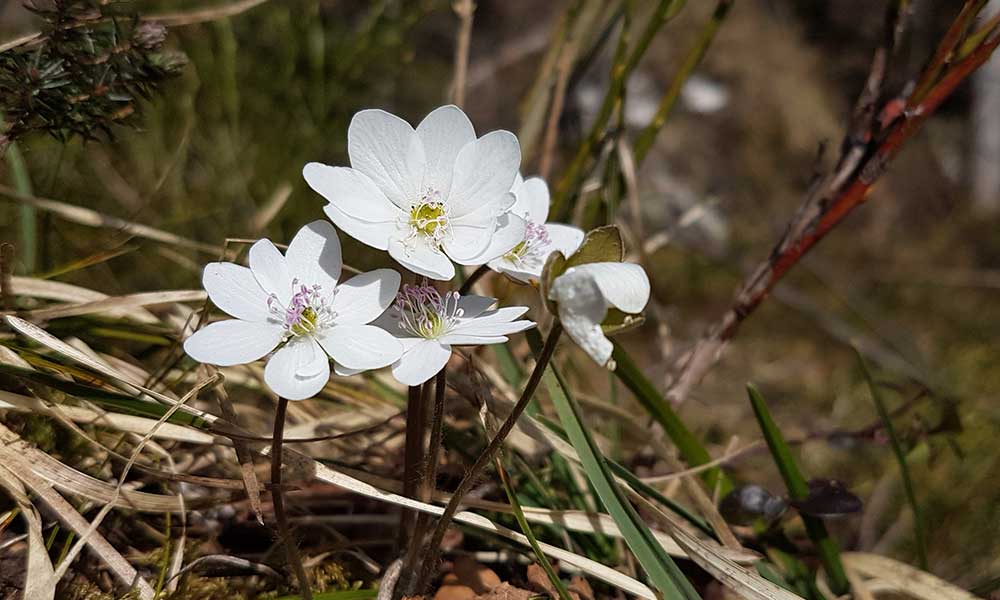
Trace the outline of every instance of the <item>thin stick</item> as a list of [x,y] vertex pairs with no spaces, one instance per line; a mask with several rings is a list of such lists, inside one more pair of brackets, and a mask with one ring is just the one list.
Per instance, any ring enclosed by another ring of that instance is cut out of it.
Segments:
[[298,581],[301,597],[305,600],[312,600],[310,585],[294,541],[291,535],[284,503],[284,494],[282,486],[282,476],[281,472],[284,428],[288,399],[279,397],[276,411],[271,452],[271,488],[273,508],[277,524],[279,539],[286,549],[286,559],[290,568],[294,571]]
[[466,86],[469,58],[469,51],[473,21],[476,5],[472,0],[457,0],[453,6],[453,10],[458,16],[460,20],[455,56],[453,90],[453,102],[460,107],[464,107],[466,96]]
[[476,269],[462,285],[459,290],[459,294],[463,295],[468,293],[478,280],[490,270],[487,265],[482,265]]
[[539,176],[547,181],[552,164],[558,137],[558,126],[563,110],[566,91],[576,52],[575,43],[568,43],[561,51],[557,68],[557,77],[542,146],[542,150],[539,165]]
[[416,587],[417,591],[426,589],[440,553],[440,545],[445,533],[463,498],[477,481],[482,470],[493,461],[504,441],[531,400],[541,380],[543,374],[553,354],[562,331],[562,325],[556,320],[550,331],[534,368],[520,398],[489,444],[466,473],[456,490],[452,495],[433,533],[425,554],[426,559],[421,568]]

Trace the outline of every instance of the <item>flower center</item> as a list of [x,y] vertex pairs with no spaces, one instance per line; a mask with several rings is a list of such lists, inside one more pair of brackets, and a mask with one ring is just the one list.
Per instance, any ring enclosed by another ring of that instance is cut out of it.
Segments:
[[436,339],[448,333],[457,323],[459,318],[465,313],[458,305],[460,296],[457,292],[448,292],[442,297],[438,291],[431,286],[415,286],[406,284],[397,295],[394,307],[399,319],[398,325],[403,330],[415,336],[427,339]]
[[317,285],[309,286],[299,283],[298,278],[292,281],[293,294],[287,307],[282,305],[275,294],[270,295],[267,302],[271,314],[286,327],[286,337],[295,337],[313,333],[320,329],[332,324],[336,314],[330,307],[328,303],[331,298],[323,296],[321,286]]
[[450,231],[448,212],[439,192],[429,188],[410,208],[408,221],[402,225],[410,230],[406,240],[411,241],[419,237],[426,239],[436,246],[440,245]]
[[538,267],[548,254],[547,250],[551,243],[548,232],[543,224],[536,224],[528,220],[524,239],[504,256],[506,260],[520,267]]

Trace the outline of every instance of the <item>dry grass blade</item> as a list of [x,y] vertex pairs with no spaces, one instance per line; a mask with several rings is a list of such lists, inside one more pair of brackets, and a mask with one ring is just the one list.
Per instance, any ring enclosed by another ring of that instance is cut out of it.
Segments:
[[[35,278],[14,276],[10,282],[15,296],[36,298],[60,301],[68,303],[97,302],[108,298],[108,295],[86,288],[66,283]],[[146,310],[140,308],[127,313],[132,319],[145,323],[155,323],[159,320]],[[125,316],[126,313],[118,311],[110,311],[109,314],[113,316]]]
[[139,307],[188,302],[197,302],[204,301],[208,296],[203,290],[175,290],[132,294],[123,296],[109,297],[99,300],[40,309],[28,312],[26,316],[37,319],[48,320],[90,314],[109,313],[130,314],[129,310]]
[[293,188],[288,182],[284,182],[279,185],[265,205],[258,210],[251,221],[251,227],[254,232],[259,234],[265,230],[285,205],[290,197]]
[[[441,515],[445,510],[441,507],[425,503],[383,490],[318,462],[307,459],[312,462],[315,479],[341,487],[364,496],[410,509],[435,515]],[[640,597],[655,600],[656,597],[652,590],[640,582],[613,569],[582,556],[548,544],[540,543],[541,548],[547,555],[579,569],[613,586]],[[529,541],[524,535],[497,524],[478,514],[465,511],[455,514],[454,520],[504,537],[525,546],[530,546]]]
[[22,484],[10,471],[0,465],[0,487],[5,490],[18,507],[27,529],[28,552],[24,583],[23,600],[52,600],[55,595],[55,581],[51,579],[54,571],[45,545],[40,518],[30,501]]
[[[177,405],[178,401],[168,396],[145,387],[130,382],[130,377],[96,360],[52,335],[35,325],[18,317],[7,315],[6,322],[15,330],[54,351],[101,374],[119,382],[126,387],[147,395],[168,405]],[[192,407],[182,406],[181,411],[200,418],[209,424],[216,424],[220,420],[215,416]]]
[[78,471],[66,465],[23,440],[0,423],[0,456],[7,460],[16,454],[19,464],[27,468],[34,476],[50,485],[73,495],[104,503],[113,502],[116,507],[157,513],[182,511],[184,507],[175,496],[123,490],[119,494],[115,494],[116,487]]
[[927,572],[887,557],[866,553],[849,552],[842,554],[843,563],[852,570],[866,577],[878,580],[882,583],[882,591],[889,591],[883,584],[889,584],[891,591],[923,600],[977,600],[975,595]]
[[193,240],[155,228],[97,212],[93,210],[50,199],[22,195],[12,188],[0,184],[0,195],[21,204],[28,205],[59,216],[69,221],[92,227],[116,229],[128,235],[171,245],[184,247],[217,256],[221,253],[219,247]]
[[22,459],[22,455],[16,452],[4,452],[4,465],[58,515],[59,519],[86,542],[107,566],[121,585],[127,589],[136,588],[141,600],[153,600],[155,593],[153,589],[112,545],[102,536],[96,532],[84,537],[91,525],[53,488],[51,484],[35,474],[30,466]]

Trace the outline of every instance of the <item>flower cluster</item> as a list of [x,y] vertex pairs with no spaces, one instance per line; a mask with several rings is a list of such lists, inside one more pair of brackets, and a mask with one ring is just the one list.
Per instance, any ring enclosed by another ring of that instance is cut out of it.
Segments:
[[[440,290],[426,280],[449,281],[456,275],[455,265],[488,267],[519,282],[538,286],[550,255],[572,256],[585,242],[584,232],[572,226],[547,223],[550,195],[543,179],[520,177],[520,147],[514,134],[496,130],[478,138],[468,117],[455,105],[434,109],[415,129],[403,120],[382,110],[363,110],[354,116],[347,131],[350,168],[308,163],[302,173],[309,186],[329,201],[323,210],[337,228],[370,247],[384,251],[425,283],[400,287],[400,273],[382,268],[340,282],[343,264],[337,230],[326,220],[309,223],[296,234],[283,255],[268,239],[257,241],[249,251],[249,268],[229,263],[211,263],[204,269],[203,284],[214,304],[233,318],[209,324],[186,339],[185,352],[198,361],[224,366],[248,363],[271,355],[264,370],[265,383],[277,394],[288,399],[308,399],[326,386],[331,370],[342,377],[388,366],[401,384],[418,386],[445,368],[455,346],[505,343],[510,335],[535,326],[533,321],[521,319],[527,307],[497,307],[493,298]],[[619,290],[605,278],[615,274],[585,265],[568,269],[549,286],[549,299],[560,304],[559,315],[571,337],[603,365],[611,343],[596,337],[608,306],[637,313],[645,303],[640,286]]]

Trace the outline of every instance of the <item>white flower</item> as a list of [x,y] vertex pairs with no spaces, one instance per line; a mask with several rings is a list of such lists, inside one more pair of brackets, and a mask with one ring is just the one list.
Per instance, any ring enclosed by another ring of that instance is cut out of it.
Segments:
[[403,343],[404,353],[392,366],[392,374],[401,383],[412,386],[422,384],[444,368],[451,354],[453,345],[472,345],[505,343],[508,335],[534,327],[534,322],[527,320],[515,320],[527,311],[527,307],[508,307],[488,310],[496,303],[495,299],[473,295],[459,296],[458,292],[448,292],[443,296],[431,286],[418,286],[404,285],[391,309],[375,322],[394,335]]
[[493,131],[477,139],[470,120],[457,106],[445,106],[432,111],[414,130],[407,122],[382,110],[364,110],[354,115],[348,130],[348,150],[352,168],[308,163],[302,173],[308,184],[330,202],[324,209],[329,218],[342,230],[371,247],[388,251],[393,258],[412,272],[439,280],[450,280],[456,272],[451,260],[463,265],[481,265],[511,249],[524,238],[525,224],[519,217],[505,215],[516,199],[510,192],[520,163],[520,150],[517,138],[508,131]]
[[633,314],[641,312],[649,300],[650,284],[644,269],[637,264],[605,262],[585,264],[569,268],[554,280],[549,291],[549,299],[557,302],[559,319],[568,335],[596,362],[611,369],[616,367],[611,359],[613,346],[604,333],[601,327],[609,307],[615,307],[625,313]]
[[395,338],[371,323],[389,307],[399,287],[400,275],[391,269],[381,269],[361,274],[339,284],[342,266],[341,247],[335,229],[327,221],[314,221],[303,228],[294,236],[284,256],[267,238],[256,242],[249,250],[249,269],[232,263],[209,263],[203,272],[203,284],[212,302],[234,318],[213,323],[192,334],[184,343],[186,353],[197,361],[223,366],[230,366],[256,361],[277,348],[265,367],[265,382],[278,395],[291,400],[305,399],[318,393],[330,378],[329,358],[333,359],[338,372],[355,372],[387,366],[399,358],[403,348]]
[[557,250],[568,256],[577,250],[584,237],[584,232],[576,227],[562,224],[546,224],[550,205],[550,197],[548,187],[543,179],[536,177],[523,180],[519,174],[511,191],[516,195],[516,201],[510,210],[510,214],[522,217],[527,223],[523,239],[514,247],[488,263],[489,268],[525,283],[539,279],[546,260],[551,253]]

